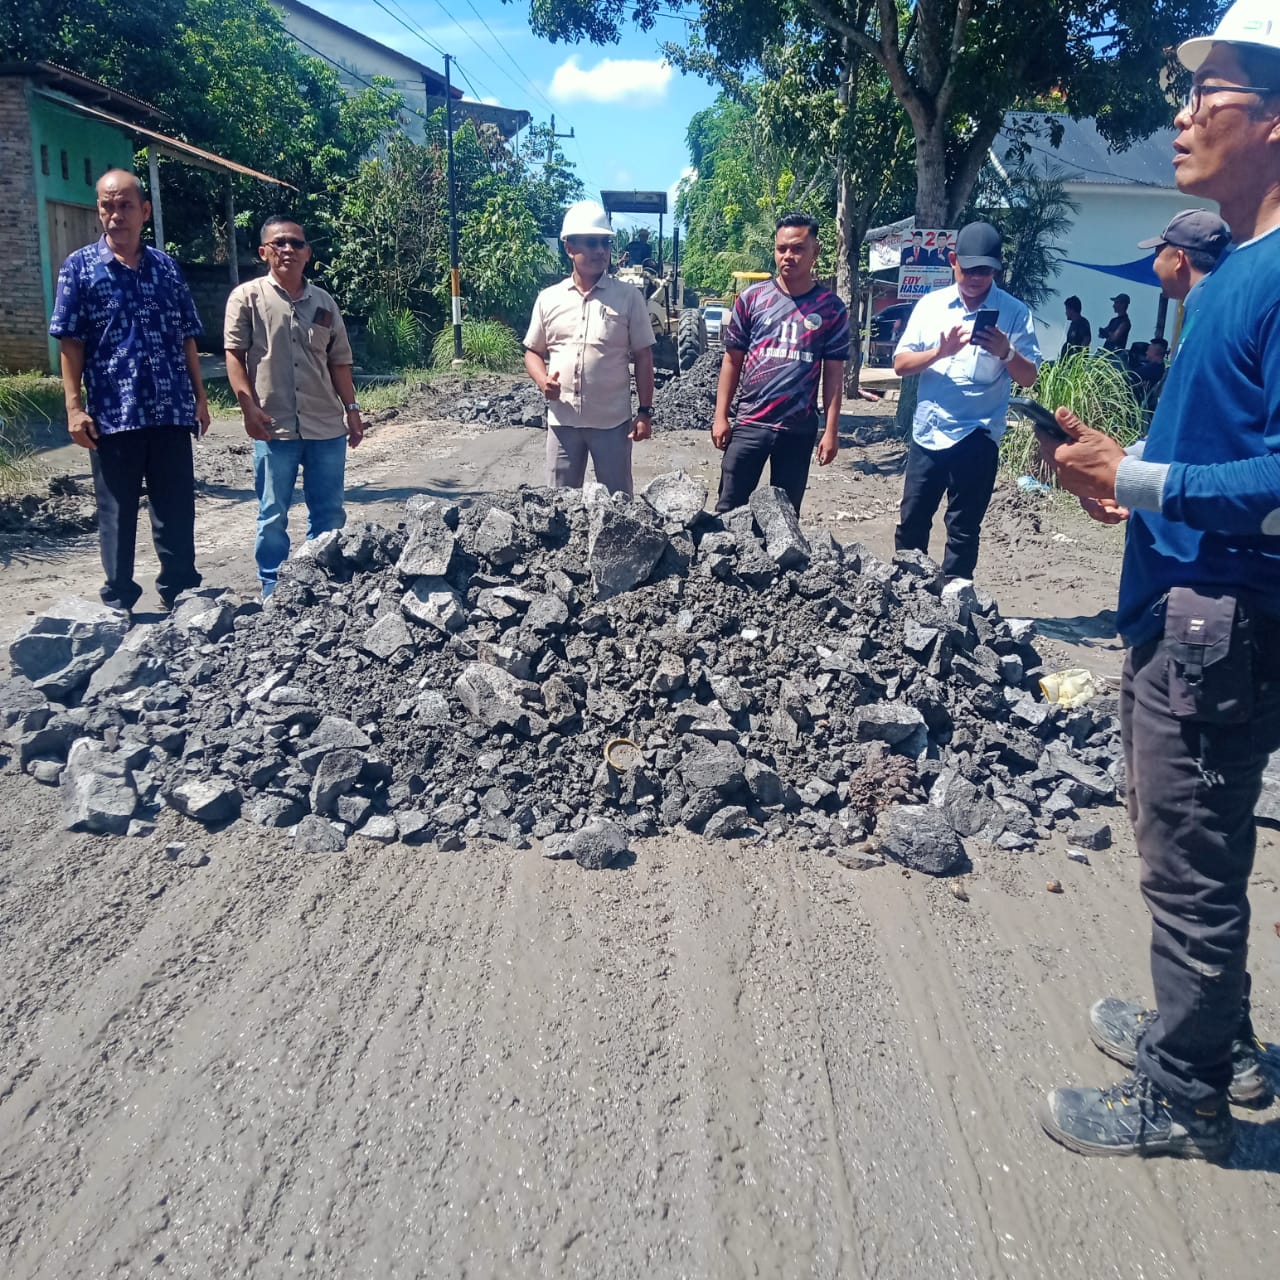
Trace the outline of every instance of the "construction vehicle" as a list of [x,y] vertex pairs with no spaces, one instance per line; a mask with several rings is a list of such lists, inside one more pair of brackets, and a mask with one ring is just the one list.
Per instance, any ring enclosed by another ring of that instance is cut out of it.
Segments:
[[657,258],[647,260],[647,264],[631,264],[617,269],[616,278],[642,290],[655,336],[654,358],[656,367],[678,373],[687,370],[708,348],[706,322],[696,301],[688,306],[683,278],[679,270],[679,231],[673,228],[671,263],[664,265],[662,255],[662,218],[668,209],[666,191],[601,191],[603,207],[610,216],[616,213],[658,214]]
[[726,311],[731,313],[740,293],[744,291],[754,283],[772,278],[769,272],[760,272],[734,271],[732,275],[732,286],[726,302]]

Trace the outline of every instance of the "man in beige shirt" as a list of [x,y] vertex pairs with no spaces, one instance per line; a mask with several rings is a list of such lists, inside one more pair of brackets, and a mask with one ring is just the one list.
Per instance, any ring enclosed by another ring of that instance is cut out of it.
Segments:
[[[570,278],[539,293],[524,341],[526,369],[548,402],[547,473],[550,487],[581,488],[589,456],[597,479],[612,492],[632,493],[631,442],[651,438],[654,384],[653,331],[640,289],[617,281],[607,273],[614,238],[603,208],[585,200],[567,209],[560,235],[574,268]],[[630,361],[634,360],[639,409],[632,419]]]
[[289,554],[288,515],[300,467],[308,516],[307,540],[345,524],[343,501],[346,448],[358,446],[364,434],[352,376],[353,357],[342,318],[333,297],[303,278],[312,253],[300,224],[277,214],[262,224],[259,255],[268,265],[268,275],[236,287],[227,301],[224,330],[228,378],[242,410],[246,432],[254,441],[255,490],[259,501],[255,553],[264,600],[274,591],[279,567]]

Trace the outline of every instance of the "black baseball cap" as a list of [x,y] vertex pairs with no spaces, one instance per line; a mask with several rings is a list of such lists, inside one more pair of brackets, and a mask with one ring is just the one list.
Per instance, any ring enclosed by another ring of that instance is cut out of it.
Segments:
[[1217,259],[1230,242],[1231,234],[1227,224],[1217,215],[1205,209],[1189,209],[1178,213],[1170,221],[1160,236],[1138,242],[1138,248],[1158,248],[1167,245],[1186,250],[1204,252]]
[[999,231],[989,223],[980,221],[968,224],[957,233],[953,249],[960,267],[966,270],[986,266],[998,271],[1002,268],[1002,237]]
[[1122,302],[1128,305],[1131,301],[1131,297],[1127,293],[1121,292],[1109,299],[1113,302]]

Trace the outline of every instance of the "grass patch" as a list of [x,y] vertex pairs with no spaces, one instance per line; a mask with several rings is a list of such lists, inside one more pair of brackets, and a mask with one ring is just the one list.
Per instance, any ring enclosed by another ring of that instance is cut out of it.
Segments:
[[[1134,397],[1128,378],[1110,359],[1077,350],[1062,359],[1043,366],[1034,387],[1024,393],[1049,408],[1068,407],[1085,423],[1109,435],[1125,448],[1146,433],[1147,417]],[[1009,427],[1000,444],[1000,466],[1013,480],[1027,474],[1056,487],[1056,481],[1040,459],[1038,440],[1029,423],[1011,413]]]
[[[398,372],[393,378],[361,384],[357,376],[357,399],[365,413],[403,406],[409,402],[413,393],[437,376],[437,371],[424,368],[408,368]],[[226,379],[206,379],[205,387],[212,416],[220,418],[240,418],[240,407]]]
[[39,487],[44,478],[44,474],[33,450],[26,429],[22,424],[6,418],[0,421],[0,494],[7,496],[15,494],[31,492]]
[[[516,372],[523,368],[523,347],[514,330],[497,320],[464,320],[462,324],[462,343],[464,366],[471,371]],[[454,339],[452,325],[442,330],[433,343],[432,357],[433,367],[440,372],[451,368],[454,355]]]
[[65,398],[60,378],[41,373],[25,373],[14,375],[0,376],[0,418],[10,423],[26,424],[39,422],[50,423],[62,420],[65,414]]

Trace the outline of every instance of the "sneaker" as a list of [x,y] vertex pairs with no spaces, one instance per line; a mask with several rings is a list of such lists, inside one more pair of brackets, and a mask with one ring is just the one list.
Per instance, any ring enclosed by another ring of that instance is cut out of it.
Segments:
[[[1089,1012],[1089,1031],[1094,1044],[1107,1055],[1129,1067],[1136,1065],[1138,1042],[1157,1016],[1155,1011],[1143,1009],[1140,1005],[1108,996],[1094,1004]],[[1274,1091],[1261,1063],[1262,1046],[1257,1040],[1240,1038],[1232,1043],[1233,1076],[1228,1091],[1228,1100],[1235,1105],[1263,1109],[1274,1101]]]
[[1115,1155],[1166,1156],[1221,1161],[1231,1152],[1235,1136],[1234,1121],[1227,1106],[1200,1110],[1180,1107],[1167,1098],[1148,1077],[1138,1073],[1107,1089],[1058,1088],[1050,1091],[1038,1107],[1038,1120],[1051,1138],[1072,1150],[1085,1155]]

